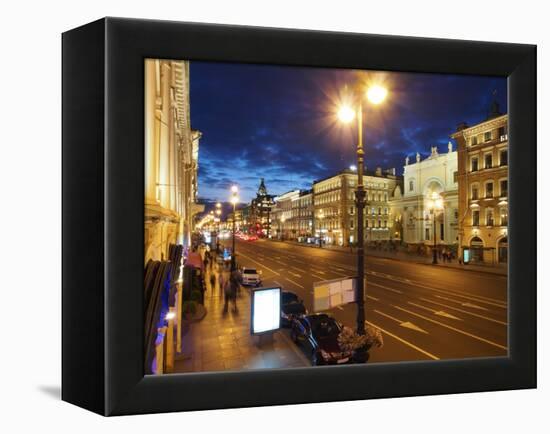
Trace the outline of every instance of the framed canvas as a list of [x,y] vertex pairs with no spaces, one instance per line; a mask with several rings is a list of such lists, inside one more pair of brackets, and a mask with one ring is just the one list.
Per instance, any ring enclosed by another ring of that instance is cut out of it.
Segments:
[[63,178],[62,399],[103,415],[113,415],[536,388],[536,47],[528,45],[106,18],[63,33]]

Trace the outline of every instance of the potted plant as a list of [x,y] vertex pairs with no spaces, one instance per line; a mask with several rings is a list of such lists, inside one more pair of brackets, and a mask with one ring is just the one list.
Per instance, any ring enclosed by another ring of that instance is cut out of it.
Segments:
[[352,353],[354,360],[359,363],[366,363],[369,357],[369,351],[373,346],[378,347],[383,346],[383,338],[380,330],[374,327],[367,325],[364,335],[360,335],[356,331],[349,327],[344,326],[338,337],[338,342],[341,349]]

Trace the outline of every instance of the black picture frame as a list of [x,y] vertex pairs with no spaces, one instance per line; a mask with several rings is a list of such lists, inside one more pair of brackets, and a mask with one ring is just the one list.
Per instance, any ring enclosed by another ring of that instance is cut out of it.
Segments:
[[[115,415],[422,395],[536,388],[536,46],[529,45],[246,27],[112,18],[105,18],[62,34],[63,168],[62,292],[62,399],[103,415]],[[144,92],[144,58],[182,59],[418,72],[489,75],[508,77],[510,210],[509,295],[509,357],[428,362],[412,362],[273,370],[144,376],[143,355],[143,278]],[[293,394],[288,393],[287,384],[293,384]]]

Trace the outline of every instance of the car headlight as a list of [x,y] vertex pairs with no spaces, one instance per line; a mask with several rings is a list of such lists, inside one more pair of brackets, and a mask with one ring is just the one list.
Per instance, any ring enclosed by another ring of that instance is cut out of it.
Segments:
[[323,350],[321,350],[321,356],[322,356],[324,360],[327,360],[331,358],[329,357],[331,357],[329,353],[328,353]]

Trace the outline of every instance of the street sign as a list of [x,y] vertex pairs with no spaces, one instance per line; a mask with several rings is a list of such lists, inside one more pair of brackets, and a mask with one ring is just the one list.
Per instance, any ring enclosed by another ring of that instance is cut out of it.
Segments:
[[343,278],[322,281],[314,283],[314,288],[313,310],[316,312],[322,311],[356,301],[357,277],[345,277]]
[[253,335],[276,331],[280,328],[281,308],[281,287],[267,287],[265,288],[257,288],[252,290],[251,317],[251,332]]

